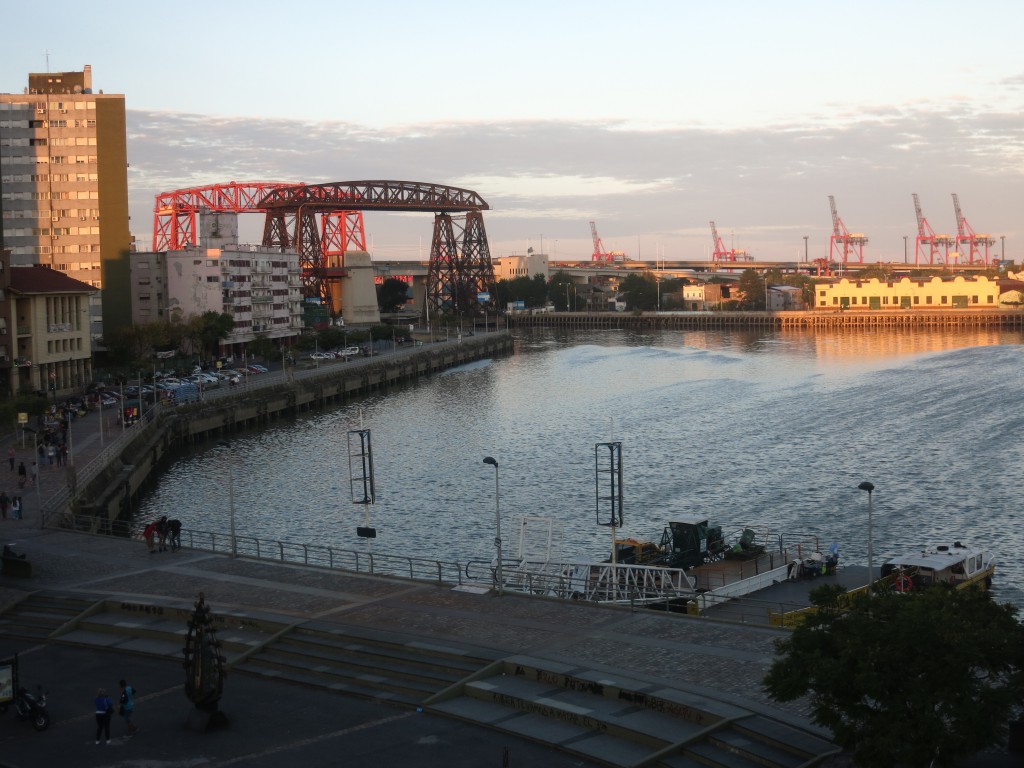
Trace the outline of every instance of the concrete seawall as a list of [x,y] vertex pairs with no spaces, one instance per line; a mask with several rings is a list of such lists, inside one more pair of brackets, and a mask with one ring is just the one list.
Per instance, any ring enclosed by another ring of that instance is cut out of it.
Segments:
[[290,418],[301,412],[324,408],[476,360],[508,354],[513,350],[514,340],[506,331],[463,338],[459,343],[448,343],[407,349],[397,353],[320,367],[252,377],[246,385],[229,391],[217,391],[201,402],[179,406],[158,405],[150,409],[142,423],[135,425],[82,468],[70,473],[67,492],[55,494],[43,508],[43,525],[126,534],[135,499],[172,452],[206,439],[241,429],[258,428],[280,418]]
[[507,319],[509,328],[552,327],[574,329],[642,329],[721,330],[728,329],[782,330],[851,329],[934,329],[987,328],[1024,329],[1024,312],[1017,310],[858,310],[839,311],[715,312],[558,312],[508,315]]

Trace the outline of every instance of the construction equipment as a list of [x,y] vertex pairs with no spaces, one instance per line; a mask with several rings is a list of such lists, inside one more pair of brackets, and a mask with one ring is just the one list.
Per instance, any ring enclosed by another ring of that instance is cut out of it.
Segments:
[[[989,264],[989,247],[995,244],[995,239],[987,234],[976,234],[962,213],[957,194],[953,192],[952,196],[954,204],[958,233],[955,240],[958,252],[962,244],[968,245],[968,264],[982,263]],[[982,246],[984,250],[984,257],[980,256]]]
[[602,240],[598,234],[595,221],[589,221],[590,225],[594,247],[592,257],[592,261],[599,262],[620,262],[625,260],[625,253],[622,251],[605,251]]
[[710,225],[712,233],[714,245],[712,256],[712,261],[748,261],[752,259],[745,250],[739,250],[734,248],[726,249],[722,240],[718,234],[716,226],[714,221],[710,221]]
[[835,261],[835,252],[839,252],[841,257],[840,262],[845,265],[849,263],[851,253],[856,253],[859,262],[863,263],[863,246],[868,242],[868,238],[862,233],[850,233],[837,212],[834,196],[830,195],[829,199],[833,224],[833,233],[830,239],[830,259]]
[[918,236],[916,237],[915,264],[920,266],[921,260],[922,246],[928,246],[928,265],[934,265],[940,249],[945,248],[941,264],[947,264],[949,259],[949,248],[956,245],[956,238],[949,235],[937,235],[923,215],[917,192],[912,194],[918,227]]

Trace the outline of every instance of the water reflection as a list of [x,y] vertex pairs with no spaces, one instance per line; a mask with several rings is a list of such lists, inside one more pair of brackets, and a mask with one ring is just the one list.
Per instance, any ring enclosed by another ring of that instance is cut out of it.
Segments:
[[[875,484],[875,560],[912,546],[965,540],[989,546],[1001,554],[997,583],[1019,603],[1024,568],[1010,559],[1024,539],[1012,518],[1020,497],[1015,478],[1024,462],[1019,333],[963,331],[781,333],[592,331],[572,334],[540,331],[522,335],[514,355],[471,365],[233,440],[239,530],[269,538],[361,548],[354,529],[363,524],[364,508],[351,502],[345,435],[349,429],[372,429],[378,501],[370,511],[378,550],[452,560],[491,559],[494,534],[494,473],[480,461],[490,454],[501,463],[502,514],[509,531],[520,514],[551,516],[564,529],[564,556],[597,558],[609,551],[608,531],[595,525],[594,443],[622,439],[624,448],[626,534],[657,539],[669,519],[706,517],[728,528],[759,522],[791,535],[799,532],[839,543],[844,561],[866,563],[866,502],[856,485],[867,479]],[[223,451],[199,450],[178,460],[143,504],[142,518],[172,509],[191,527],[227,531],[227,462]]]

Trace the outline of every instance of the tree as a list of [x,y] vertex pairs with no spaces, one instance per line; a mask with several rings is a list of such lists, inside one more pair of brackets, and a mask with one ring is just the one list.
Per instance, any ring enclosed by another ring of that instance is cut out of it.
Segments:
[[396,278],[390,277],[383,281],[377,291],[378,305],[381,312],[386,313],[392,313],[404,307],[408,299],[409,293],[409,285],[405,282]]
[[737,290],[741,294],[740,303],[740,308],[744,310],[762,310],[766,308],[766,283],[754,269],[745,269],[738,280]]
[[624,296],[628,310],[652,311],[656,309],[658,286],[652,273],[645,272],[641,274],[631,273],[622,280],[619,287],[619,292]]
[[771,697],[787,702],[809,694],[814,721],[831,730],[838,744],[850,751],[856,763],[865,768],[946,766],[1002,741],[1010,719],[1024,699],[1024,627],[1015,618],[1016,608],[998,603],[980,589],[956,590],[944,584],[911,593],[879,592],[843,602],[843,588],[828,585],[813,591],[810,597],[819,610],[775,645],[779,656],[763,682]]
[[229,335],[234,328],[234,320],[231,314],[212,311],[206,311],[200,316],[190,318],[188,325],[189,329],[189,334],[201,354],[216,357],[220,341]]

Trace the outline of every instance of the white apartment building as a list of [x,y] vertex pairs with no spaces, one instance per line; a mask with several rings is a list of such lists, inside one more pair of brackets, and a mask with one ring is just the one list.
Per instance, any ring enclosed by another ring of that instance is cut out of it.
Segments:
[[298,254],[261,246],[237,244],[237,215],[229,213],[202,214],[200,219],[201,241],[210,245],[160,253],[132,253],[131,258],[131,302],[133,323],[185,321],[209,311],[230,314],[234,320],[234,331],[224,342],[225,354],[241,353],[244,344],[260,335],[279,342],[299,336],[302,328],[302,301]]

